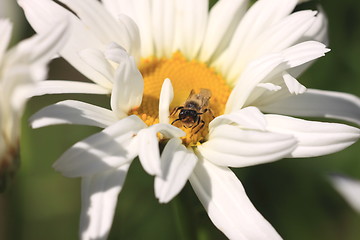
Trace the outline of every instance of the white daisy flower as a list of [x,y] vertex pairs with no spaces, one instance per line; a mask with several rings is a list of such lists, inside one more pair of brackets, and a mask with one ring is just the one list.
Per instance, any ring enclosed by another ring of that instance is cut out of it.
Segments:
[[[62,82],[49,82],[43,87],[42,92],[112,92],[111,101],[112,112],[79,102],[63,102],[40,111],[33,117],[33,126],[38,127],[62,123],[94,125],[105,128],[102,132],[76,144],[63,155],[54,166],[66,176],[83,177],[82,193],[83,201],[81,234],[83,239],[106,238],[110,228],[118,194],[121,188],[129,163],[137,154],[146,171],[155,175],[155,194],[160,202],[168,202],[180,191],[188,179],[213,222],[230,239],[280,239],[279,235],[252,205],[239,181],[229,168],[249,166],[278,160],[287,157],[312,157],[336,152],[354,143],[360,136],[359,129],[342,124],[308,121],[276,114],[264,115],[259,111],[290,115],[331,117],[360,123],[360,102],[357,97],[341,93],[307,89],[296,80],[312,61],[324,55],[328,50],[325,45],[317,41],[326,42],[326,19],[322,13],[308,10],[293,13],[297,0],[259,0],[248,9],[248,1],[234,1],[220,0],[208,13],[208,1],[141,0],[136,1],[118,0],[104,0],[102,4],[94,0],[82,1],[61,0],[72,12],[49,0],[18,0],[30,22],[39,33],[49,22],[69,16],[76,31],[72,38],[61,53],[64,58],[95,83],[78,89],[74,81],[74,88],[68,90]],[[187,98],[193,89],[197,98],[202,89],[212,93],[208,104],[198,110],[194,104],[185,105]],[[143,79],[143,84],[134,66],[126,70],[118,71],[125,62],[124,53],[118,45],[122,47],[132,56]],[[165,146],[160,158],[157,140]],[[164,129],[169,129],[170,134],[164,134]],[[183,130],[185,136],[179,138]]]
[[36,84],[45,79],[47,71],[47,64],[65,42],[69,31],[66,23],[58,24],[54,31],[47,31],[46,33],[37,35],[21,42],[7,51],[11,36],[12,28],[12,23],[6,19],[0,19],[0,32],[1,36],[0,41],[0,125],[1,129],[0,142],[0,188],[5,189],[7,178],[15,173],[17,167],[19,148],[19,143],[21,124],[21,120],[27,100],[32,96]]

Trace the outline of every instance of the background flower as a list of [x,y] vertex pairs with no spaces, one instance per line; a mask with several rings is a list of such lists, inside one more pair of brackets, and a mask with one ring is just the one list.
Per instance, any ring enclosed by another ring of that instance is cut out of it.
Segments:
[[[324,229],[331,229],[327,231],[335,231],[336,228],[334,227],[327,228],[326,226],[319,226],[322,227],[323,231],[319,231],[318,235],[316,235],[316,231],[309,226],[310,231],[302,231],[307,227],[302,223],[307,222],[313,221],[312,215],[306,216],[307,213],[304,213],[304,211],[300,211],[296,216],[289,216],[288,213],[291,212],[289,205],[291,205],[293,209],[297,208],[306,201],[307,205],[311,205],[308,194],[312,190],[318,194],[319,192],[317,188],[316,188],[318,180],[316,177],[319,173],[313,169],[321,170],[325,171],[327,169],[336,166],[335,162],[339,160],[336,154],[328,157],[326,159],[330,159],[330,164],[328,160],[314,159],[310,160],[306,160],[306,163],[301,164],[299,160],[291,160],[291,163],[286,164],[284,163],[278,163],[274,166],[268,166],[270,165],[256,167],[256,169],[252,170],[248,169],[244,169],[238,172],[242,178],[247,179],[245,184],[249,184],[251,189],[248,190],[251,198],[255,196],[257,200],[257,205],[261,205],[263,209],[269,209],[264,212],[269,216],[275,216],[276,222],[277,225],[282,224],[288,224],[289,220],[303,222],[300,224],[296,224],[299,231],[295,234],[291,235],[292,230],[288,230],[285,235],[281,234],[285,237],[293,239],[297,237],[301,239],[306,234],[305,238],[310,239],[312,237],[315,239],[320,239],[325,234],[328,238],[326,239],[330,239],[335,235],[330,233],[324,233]],[[353,94],[358,94],[355,88],[356,82],[352,88],[347,89],[343,89],[345,88],[340,81],[337,82],[332,85],[326,85],[322,87],[318,86],[318,83],[314,83],[312,79],[319,79],[315,77],[311,77],[311,79],[308,74],[303,77],[303,82],[306,82],[307,76],[309,80],[305,85],[313,87],[330,89],[335,90],[340,90],[355,93]],[[119,226],[125,221],[120,218],[126,219],[126,222],[131,225],[132,220],[137,218],[131,214],[132,212],[126,215],[126,209],[129,205],[135,201],[139,201],[137,195],[130,195],[128,198],[128,202],[125,201],[125,207],[119,207],[121,211],[119,222]],[[161,207],[166,209],[165,210],[157,209],[156,204],[153,204],[154,208],[149,210],[147,205],[145,209],[142,209],[142,213],[149,211],[148,219],[149,218],[153,219],[157,216],[164,214],[169,214],[171,211],[165,212],[170,209],[167,207]],[[167,221],[165,226],[170,226],[170,231],[167,233],[165,231],[158,233],[154,233],[151,231],[147,232],[145,227],[146,234],[154,234],[158,239],[161,237],[167,238],[167,236],[172,236],[176,234],[174,234],[175,228],[171,228],[176,223]],[[328,74],[328,78],[323,81],[328,84],[328,80],[334,78],[333,68],[326,66],[326,71],[320,71],[318,66],[314,67],[315,74],[322,75]],[[149,222],[139,216],[137,221],[144,221],[143,226],[149,226],[149,230],[155,225],[157,229],[163,229],[164,224],[157,223],[154,221]],[[262,202],[264,195],[268,198],[273,199],[274,203],[270,205],[270,202]],[[137,176],[129,180],[130,184],[133,183],[136,187],[138,183]],[[314,211],[319,211],[324,210],[325,214],[322,215],[327,215],[327,211],[325,211],[323,204],[319,204],[323,208],[314,208]],[[53,151],[54,159],[60,154],[61,150],[57,150]],[[336,62],[340,60],[322,60],[321,59],[320,63],[324,64],[324,61],[328,64],[332,61]],[[67,211],[61,211],[61,209],[68,209],[64,203],[64,207],[59,210],[52,209],[52,211],[60,211],[57,213],[64,213]],[[326,220],[324,225],[330,224],[326,217],[320,215],[318,218]],[[126,232],[122,232],[116,233],[115,231],[114,236],[109,236],[116,238],[116,234],[122,235],[126,235]],[[76,216],[74,215],[74,220],[72,223],[75,227],[77,223]],[[296,200],[296,197],[302,196],[302,192],[304,198],[300,201]],[[151,182],[147,176],[139,175],[147,181]],[[50,138],[46,144],[46,146],[52,146]],[[283,195],[280,191],[284,191],[288,190],[287,195]],[[213,233],[214,238],[217,239],[221,237],[216,237],[217,232],[215,229],[215,233]],[[140,209],[143,204],[142,204],[140,203],[135,206]],[[314,222],[313,226],[319,227],[318,222]],[[346,76],[342,75],[337,78],[340,79],[346,78]],[[286,184],[282,183],[282,182],[286,176],[287,178]],[[46,189],[51,192],[53,188],[50,186]],[[133,192],[130,190],[131,184],[128,190],[124,188],[124,191]],[[144,189],[151,188],[151,183],[149,187],[145,185]],[[149,193],[144,193],[151,197],[152,191]],[[42,219],[46,219],[48,215],[43,215]],[[83,129],[78,129],[80,136]],[[62,136],[58,133],[60,139],[56,139],[61,141]],[[138,170],[134,167],[132,171],[136,172]],[[274,179],[274,175],[280,176],[282,177],[276,178]],[[332,55],[336,49],[332,46],[331,46],[333,50]],[[52,162],[49,158],[48,167]],[[335,160],[331,162],[331,158],[334,156]],[[291,201],[284,201],[290,197]],[[305,215],[303,219],[301,219],[301,214]],[[341,61],[340,64],[345,64],[345,61]],[[296,178],[301,179],[301,182],[296,180]],[[53,189],[58,193],[59,189]],[[294,189],[298,189],[298,191],[294,193]],[[203,218],[199,218],[203,221],[207,221]],[[129,230],[128,234],[134,234]],[[60,181],[66,182],[66,180],[55,180]],[[136,227],[138,223],[131,226]],[[34,145],[30,145],[31,147],[35,147],[35,142]],[[350,9],[354,12],[354,7]],[[81,139],[77,135],[76,139]],[[344,165],[346,161],[345,161],[341,161]],[[273,189],[270,193],[268,189]],[[314,212],[309,210],[309,214]],[[338,67],[340,65],[336,64],[334,65]],[[347,81],[352,79],[348,77]],[[71,136],[69,135],[64,137],[66,138]],[[294,196],[294,199],[291,199],[291,196]],[[341,33],[337,38],[342,36]],[[334,210],[330,206],[329,209]],[[347,43],[349,38],[346,38]],[[35,135],[42,134],[41,132]],[[66,146],[70,145],[67,142]],[[307,174],[304,177],[304,172]],[[284,216],[287,216],[285,221]],[[84,136],[88,134],[83,133]],[[66,189],[64,188],[60,187],[60,189]],[[63,200],[66,202],[67,198]],[[37,158],[38,155],[33,157]],[[35,108],[39,108],[36,105]],[[57,128],[58,130],[63,128]],[[66,139],[62,141],[66,142]],[[354,150],[354,147],[350,148]],[[30,174],[32,168],[30,168]],[[36,169],[37,172],[40,169]],[[179,196],[180,199],[183,196]],[[121,206],[124,203],[120,203]],[[76,232],[76,228],[75,230],[72,232]],[[51,136],[52,133],[48,134]],[[335,43],[337,41],[332,41]],[[122,195],[127,195],[126,193]],[[329,200],[326,198],[327,202]],[[263,210],[259,209],[261,212]],[[34,235],[37,234],[33,232]],[[43,99],[46,101],[46,98]],[[354,70],[356,69],[354,66]],[[151,202],[151,198],[149,201]],[[293,224],[290,225],[294,226]]]
[[26,103],[33,95],[36,85],[45,79],[48,69],[47,65],[50,61],[64,44],[70,31],[66,22],[59,24],[56,31],[47,31],[42,34],[38,34],[29,39],[23,41],[7,51],[10,42],[12,30],[12,23],[6,19],[0,19],[0,30],[1,34],[0,47],[0,127],[1,131],[0,140],[0,191],[4,190],[7,184],[7,180],[15,173],[19,164],[19,143],[21,135],[21,120]]

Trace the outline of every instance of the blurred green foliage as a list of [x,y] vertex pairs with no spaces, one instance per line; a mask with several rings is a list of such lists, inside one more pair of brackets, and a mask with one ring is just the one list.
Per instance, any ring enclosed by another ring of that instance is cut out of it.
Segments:
[[[272,224],[285,239],[312,240],[355,240],[360,239],[360,215],[353,211],[330,185],[327,178],[329,173],[338,172],[360,179],[360,142],[343,151],[329,156],[305,159],[287,159],[268,164],[234,170],[243,184],[250,198],[258,209]],[[77,239],[80,208],[80,190],[79,179],[69,179],[62,176],[51,168],[52,163],[72,144],[99,130],[81,126],[57,126],[34,130],[29,128],[26,119],[41,107],[65,99],[79,99],[105,106],[109,100],[105,96],[86,96],[68,95],[38,97],[30,100],[24,120],[21,148],[22,165],[9,191],[0,198],[0,239],[33,240],[50,239],[54,240]],[[153,178],[144,173],[136,160],[131,167],[123,190],[120,195],[113,227],[108,239],[200,239],[227,239],[211,223],[190,186],[186,186],[180,195],[168,204],[163,205],[156,202],[153,191]],[[329,19],[330,53],[316,62],[299,80],[307,87],[347,92],[360,96],[360,1],[351,0],[343,1],[319,1],[327,14]],[[62,70],[50,71],[51,77],[81,79],[82,77],[61,60],[56,60],[51,66]]]

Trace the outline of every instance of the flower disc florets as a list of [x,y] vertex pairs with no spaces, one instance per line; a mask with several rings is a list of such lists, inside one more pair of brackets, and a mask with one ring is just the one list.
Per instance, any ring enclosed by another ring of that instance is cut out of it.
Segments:
[[[164,79],[168,78],[171,80],[174,90],[174,98],[170,106],[170,113],[175,108],[184,104],[191,91],[199,92],[202,87],[211,91],[211,97],[209,101],[209,107],[213,113],[207,112],[206,114],[202,114],[201,119],[205,123],[202,128],[185,128],[180,120],[173,124],[187,133],[183,140],[184,145],[196,145],[205,140],[208,133],[208,123],[216,116],[223,114],[227,100],[231,90],[222,77],[212,68],[203,63],[196,60],[188,60],[179,52],[175,52],[171,58],[150,58],[142,59],[139,67],[144,79],[144,92],[142,104],[138,109],[133,109],[130,114],[136,114],[149,126],[159,122],[158,112],[159,100],[161,89]],[[179,111],[170,117],[170,123],[177,119]]]

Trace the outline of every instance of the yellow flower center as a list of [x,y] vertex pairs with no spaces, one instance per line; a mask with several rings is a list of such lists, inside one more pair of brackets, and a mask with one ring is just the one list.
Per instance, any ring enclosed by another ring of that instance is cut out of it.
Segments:
[[183,112],[188,109],[184,106],[192,89],[195,93],[199,93],[202,88],[207,89],[211,91],[211,97],[209,101],[209,106],[203,107],[200,111],[196,111],[200,120],[196,119],[194,124],[187,125],[181,120],[174,122],[173,125],[180,128],[187,133],[183,139],[183,143],[188,146],[196,145],[205,140],[208,134],[208,124],[213,119],[213,115],[216,116],[223,114],[227,100],[231,90],[221,75],[217,73],[214,69],[210,68],[205,64],[196,60],[189,61],[179,52],[175,52],[171,58],[160,58],[162,59],[152,58],[142,59],[139,67],[144,79],[144,92],[142,104],[138,109],[134,109],[131,113],[140,116],[145,123],[150,126],[159,122],[158,116],[159,100],[160,93],[163,82],[166,78],[170,79],[174,89],[174,98],[170,106],[170,113],[177,107],[181,106],[185,107],[175,112],[170,116],[170,123],[179,118],[181,110],[186,116],[189,112]]

